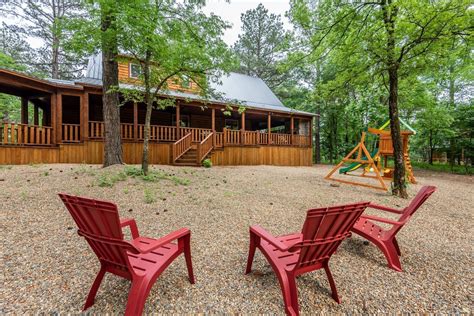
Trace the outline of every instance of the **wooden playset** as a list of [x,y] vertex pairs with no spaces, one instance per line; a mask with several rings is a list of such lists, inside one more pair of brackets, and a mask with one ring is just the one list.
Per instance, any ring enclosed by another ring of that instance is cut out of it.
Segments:
[[[387,191],[388,189],[384,179],[392,179],[394,168],[388,165],[389,159],[394,156],[394,150],[390,131],[385,129],[390,125],[388,120],[380,129],[368,128],[367,131],[362,133],[361,139],[357,146],[335,166],[325,178],[326,179],[344,183],[363,186]],[[404,159],[408,181],[414,184],[416,182],[410,160],[409,153],[409,136],[416,134],[416,131],[400,118],[400,122],[408,129],[401,131]],[[346,180],[332,177],[339,168],[339,174],[348,175],[359,177],[371,178],[377,180],[377,185]],[[378,136],[378,146],[370,153],[366,146],[366,133]],[[351,173],[357,170],[362,167],[362,174]],[[349,165],[343,166],[346,162]]]

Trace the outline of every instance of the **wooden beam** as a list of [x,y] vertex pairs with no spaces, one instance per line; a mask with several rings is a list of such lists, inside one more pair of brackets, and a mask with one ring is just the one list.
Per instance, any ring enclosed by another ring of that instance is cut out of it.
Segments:
[[180,104],[179,101],[176,105],[176,122],[177,134],[177,138],[179,139],[181,138],[180,133]]
[[52,94],[50,98],[50,105],[49,118],[52,129],[52,136],[51,134],[52,139],[51,140],[52,144],[56,144],[57,143],[56,139],[57,119],[56,108],[57,110],[57,98],[56,94]]
[[134,122],[134,140],[137,141],[138,141],[138,106],[137,102],[134,102],[133,106]]
[[245,131],[245,112],[246,111],[242,112],[241,117],[241,130],[244,131]]
[[28,124],[28,98],[26,97],[22,97],[21,100],[21,124]]
[[268,143],[270,146],[271,142],[271,115],[272,114],[268,113],[267,122],[268,138]]
[[294,140],[293,142],[294,128],[294,118],[295,117],[291,116],[290,121],[290,129],[291,137],[290,142],[292,146],[294,142]]
[[82,130],[81,131],[81,141],[84,141],[88,139],[89,135],[88,136],[89,128],[89,94],[90,93],[86,92],[81,97],[81,109],[80,113],[81,118],[81,122],[80,122]]
[[56,137],[56,142],[61,144],[62,140],[62,94],[57,92],[56,97],[56,131],[55,129]]
[[310,145],[311,149],[313,146],[313,139],[312,135],[313,131],[313,117],[311,117],[309,121],[309,131]]
[[215,108],[212,108],[211,117],[212,124],[211,127],[212,131],[215,132]]
[[34,104],[33,121],[33,125],[38,126],[39,124],[39,118],[38,105]]

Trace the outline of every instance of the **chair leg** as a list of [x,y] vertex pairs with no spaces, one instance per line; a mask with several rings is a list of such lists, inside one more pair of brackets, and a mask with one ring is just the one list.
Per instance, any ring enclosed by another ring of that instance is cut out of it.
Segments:
[[281,271],[277,272],[278,279],[279,279],[284,301],[286,314],[288,315],[295,316],[299,315],[298,292],[297,293],[296,281],[295,276],[290,274],[286,273],[286,271]]
[[402,272],[402,269],[398,253],[394,244],[390,239],[389,241],[379,244],[379,248],[381,249],[385,256],[387,260],[388,266],[392,269],[398,272]]
[[104,276],[106,271],[105,266],[101,265],[101,268],[94,281],[91,288],[82,311],[86,310],[94,304],[95,298],[96,295]]
[[325,262],[323,266],[325,271],[327,275],[328,280],[330,285],[332,294],[332,298],[338,303],[341,304],[340,299],[338,295],[334,279],[333,278],[332,274],[329,268],[328,262]]
[[146,300],[149,292],[151,288],[150,280],[146,280],[142,278],[140,279],[132,280],[132,283],[129,294],[125,312],[125,316],[134,316],[141,315],[143,311]]
[[398,256],[401,256],[401,252],[399,247],[398,242],[394,236],[393,239],[393,243],[397,252]]
[[190,283],[194,285],[195,281],[192,264],[191,250],[190,241],[190,235],[188,235],[184,237],[184,254],[187,268],[188,272],[188,276],[189,280]]
[[245,273],[246,274],[250,273],[252,268],[252,265],[255,253],[256,248],[260,241],[260,238],[251,232],[250,232],[249,251],[247,265]]

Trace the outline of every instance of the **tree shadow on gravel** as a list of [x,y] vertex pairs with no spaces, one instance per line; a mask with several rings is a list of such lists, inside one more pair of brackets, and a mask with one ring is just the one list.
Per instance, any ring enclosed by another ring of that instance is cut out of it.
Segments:
[[367,244],[367,241],[359,239],[354,238],[350,238],[342,244],[340,248],[345,251],[349,252],[349,253],[365,260],[371,261],[379,266],[384,267],[387,265],[385,259],[382,263],[378,257],[374,257],[372,253],[370,253],[372,250],[379,251],[377,247],[371,244]]

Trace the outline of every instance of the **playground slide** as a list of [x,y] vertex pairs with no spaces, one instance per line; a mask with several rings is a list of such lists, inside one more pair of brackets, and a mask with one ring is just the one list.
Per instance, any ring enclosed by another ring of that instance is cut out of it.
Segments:
[[[351,172],[356,170],[362,166],[362,164],[355,162],[344,167],[339,170],[339,174],[346,174],[347,172]],[[378,148],[375,149],[375,150],[370,153],[371,157],[374,158],[378,151]],[[367,160],[367,157],[365,157],[361,160]]]

